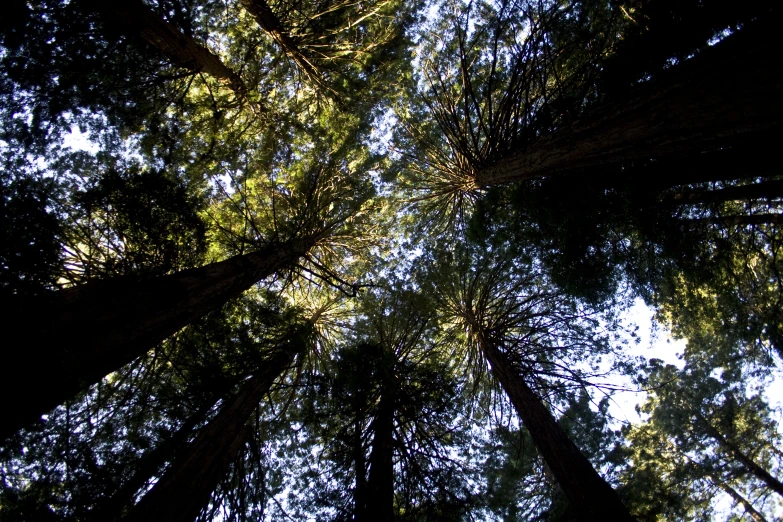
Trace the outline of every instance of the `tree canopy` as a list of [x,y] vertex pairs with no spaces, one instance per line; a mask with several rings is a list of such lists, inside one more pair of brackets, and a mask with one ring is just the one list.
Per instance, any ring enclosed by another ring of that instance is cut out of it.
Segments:
[[[776,401],[783,351],[783,181],[775,151],[783,126],[781,47],[775,38],[781,9],[769,0],[415,0],[235,0],[9,0],[0,23],[0,318],[5,333],[0,370],[0,521],[270,520],[423,521],[775,520],[783,516],[781,405]],[[630,306],[642,302],[653,311],[657,329],[685,346],[677,357],[641,350]],[[621,418],[614,401],[620,392],[635,392],[636,419]]]

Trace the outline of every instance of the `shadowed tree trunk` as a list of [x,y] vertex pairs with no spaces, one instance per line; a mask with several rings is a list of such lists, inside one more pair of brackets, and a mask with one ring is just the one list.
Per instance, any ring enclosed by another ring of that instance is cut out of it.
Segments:
[[731,201],[735,201],[783,198],[783,180],[775,180],[751,184],[729,187],[721,189],[711,190],[702,189],[681,191],[663,198],[663,202],[672,204],[691,203],[717,203]]
[[783,214],[755,214],[751,215],[718,216],[706,218],[699,218],[682,220],[683,224],[708,225],[716,225],[725,227],[747,225],[778,225],[783,223]]
[[306,344],[294,335],[289,345],[279,348],[259,372],[244,384],[236,395],[225,403],[216,417],[205,426],[186,452],[179,456],[164,475],[130,512],[126,517],[122,518],[123,522],[158,520],[170,522],[192,522],[207,504],[214,489],[227,472],[230,464],[238,455],[246,440],[248,433],[246,424],[262,398],[268,391],[273,383],[293,362],[296,355],[304,350]]
[[265,0],[240,0],[240,4],[252,15],[261,28],[269,34],[281,48],[307,76],[319,86],[322,82],[321,75],[317,66],[310,61],[286,28],[282,24],[279,19],[270,8]]
[[132,477],[124,483],[111,497],[100,503],[98,507],[90,515],[89,520],[97,522],[113,519],[127,507],[131,505],[135,494],[158,472],[163,465],[174,456],[187,440],[195,428],[204,421],[208,413],[220,399],[216,394],[213,400],[208,401],[189,417],[175,433],[167,440],[143,456],[135,467]]
[[737,491],[725,482],[716,479],[711,476],[711,480],[721,489],[729,495],[736,502],[741,505],[749,516],[756,522],[767,522],[761,513],[756,510],[750,502]]
[[172,334],[242,293],[258,281],[296,263],[318,240],[318,235],[290,241],[216,263],[148,280],[121,278],[93,282],[34,298],[14,296],[4,304],[9,313],[2,315],[2,326],[8,337],[21,340],[14,350],[7,346],[4,363],[0,372],[0,393],[16,399],[3,402],[0,438],[14,432],[105,376],[142,355]]
[[552,415],[537,396],[513,368],[508,359],[496,346],[482,336],[480,340],[482,351],[490,364],[493,372],[511,401],[538,450],[571,504],[582,520],[589,521],[635,521],[611,486],[597,473],[588,460],[562,430]]
[[219,57],[168,22],[139,0],[118,0],[109,2],[97,0],[81,0],[89,9],[98,12],[111,30],[123,34],[140,37],[163,54],[174,64],[194,72],[202,72],[223,81],[231,87],[237,95],[244,96],[248,90],[239,75],[223,63]]
[[394,470],[393,466],[394,428],[394,411],[392,405],[393,400],[387,392],[381,399],[378,406],[378,411],[373,421],[373,432],[372,449],[369,460],[369,475],[367,483],[367,503],[364,511],[367,521],[380,522],[394,522]]
[[364,449],[362,441],[363,428],[357,412],[357,418],[354,423],[353,452],[354,470],[356,479],[356,483],[353,496],[354,500],[354,520],[358,522],[365,520],[366,496],[367,487],[366,474],[366,466]]
[[778,132],[783,125],[783,106],[779,102],[783,92],[783,70],[770,65],[783,60],[783,51],[766,27],[749,26],[681,65],[673,67],[659,78],[638,86],[625,98],[600,106],[581,119],[556,131],[518,152],[477,173],[476,184],[487,187],[613,163],[709,150],[765,133]]
[[718,431],[705,417],[697,413],[697,417],[709,436],[713,438],[720,446],[725,451],[744,466],[748,472],[763,482],[768,487],[779,495],[783,497],[783,484],[746,454],[735,444]]

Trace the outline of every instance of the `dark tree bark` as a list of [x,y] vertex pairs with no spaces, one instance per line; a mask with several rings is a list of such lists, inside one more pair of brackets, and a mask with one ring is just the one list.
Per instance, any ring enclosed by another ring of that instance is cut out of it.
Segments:
[[360,522],[365,520],[366,496],[367,485],[366,474],[366,464],[363,443],[363,427],[357,413],[357,418],[354,423],[353,452],[353,460],[356,483],[353,496],[354,500],[354,521]]
[[162,18],[140,0],[119,0],[110,2],[99,0],[81,0],[89,9],[98,12],[111,30],[118,33],[140,37],[163,54],[174,64],[194,72],[202,72],[223,81],[231,87],[237,95],[244,96],[248,90],[239,75],[223,63],[219,57]]
[[319,236],[294,240],[220,262],[149,280],[122,278],[93,282],[34,298],[14,296],[5,303],[8,312],[0,320],[7,337],[21,340],[13,349],[7,345],[0,377],[0,393],[15,400],[4,401],[2,408],[3,425],[0,429],[0,438],[14,432],[105,376],[137,358],[180,329],[239,295],[258,281],[292,265],[314,245]]
[[697,413],[697,417],[704,428],[707,432],[720,446],[726,452],[744,466],[747,471],[760,480],[768,487],[783,498],[783,483],[777,479],[747,455],[735,444],[716,429],[706,418]]
[[575,511],[584,521],[630,521],[634,520],[613,489],[596,471],[588,460],[562,430],[552,415],[511,364],[507,357],[491,342],[486,339],[481,339],[480,343],[485,356],[491,365],[493,373],[510,399],[540,453]]
[[756,522],[767,522],[763,515],[755,509],[751,503],[736,490],[726,483],[715,478],[711,477],[712,481],[720,488],[729,495],[732,499],[743,507],[748,515]]
[[687,225],[716,225],[724,227],[747,225],[776,225],[783,224],[783,214],[754,214],[752,215],[743,215],[721,216],[702,218],[689,219],[681,220]]
[[783,180],[774,180],[713,190],[704,189],[681,191],[665,197],[663,201],[672,204],[693,203],[716,203],[732,201],[741,201],[767,199],[778,199],[783,198]]
[[382,522],[394,522],[394,485],[393,462],[394,434],[394,415],[393,400],[388,393],[381,397],[376,415],[372,425],[373,432],[372,449],[369,460],[369,474],[367,484],[367,502],[364,512],[367,520]]
[[231,462],[235,460],[246,441],[248,434],[246,424],[262,398],[269,390],[274,381],[293,363],[296,355],[304,350],[305,344],[295,339],[290,346],[279,348],[260,371],[244,384],[238,393],[224,404],[217,416],[207,424],[190,446],[188,451],[179,457],[156,484],[122,520],[124,522],[158,520],[170,522],[192,522],[207,504],[213,491],[227,472]]
[[134,468],[132,476],[110,497],[99,503],[97,508],[90,515],[89,520],[97,522],[114,519],[128,507],[132,504],[134,496],[147,482],[151,480],[166,462],[176,455],[191,435],[194,429],[206,419],[208,413],[221,398],[217,395],[211,400],[206,402],[184,422],[176,432],[167,440],[143,456]]
[[306,75],[310,79],[320,85],[322,81],[320,72],[317,66],[311,62],[288,31],[282,24],[279,19],[270,8],[265,0],[240,0],[240,4],[254,17],[259,26],[271,36],[280,47]]
[[773,32],[763,27],[749,26],[683,64],[673,67],[657,79],[638,86],[624,99],[612,101],[595,109],[579,120],[558,130],[520,151],[477,173],[475,182],[482,187],[493,186],[609,164],[713,149],[753,136],[779,132],[783,123],[783,106],[779,102],[783,93],[783,70],[771,65],[783,61],[783,50],[776,42]]

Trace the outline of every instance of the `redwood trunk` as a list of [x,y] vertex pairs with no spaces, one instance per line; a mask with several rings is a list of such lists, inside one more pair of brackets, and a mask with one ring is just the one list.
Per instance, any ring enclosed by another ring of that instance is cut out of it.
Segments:
[[142,457],[135,469],[133,474],[112,496],[101,503],[90,515],[88,519],[96,522],[116,519],[118,515],[131,505],[135,494],[150,480],[151,480],[164,464],[173,457],[185,443],[197,426],[203,422],[207,414],[218,401],[220,397],[216,396],[211,400],[207,402],[187,419],[182,425],[170,438]]
[[367,520],[375,522],[394,522],[394,509],[393,505],[394,497],[393,453],[394,441],[393,437],[394,425],[394,412],[391,404],[392,400],[388,395],[381,398],[376,416],[373,422],[373,432],[372,449],[369,461],[370,468],[367,484],[367,504],[364,512]]
[[208,503],[212,492],[227,472],[230,464],[238,455],[246,440],[248,432],[245,425],[265,393],[269,390],[275,379],[291,365],[297,353],[303,348],[301,344],[277,351],[264,367],[242,387],[235,397],[224,404],[217,416],[204,428],[192,444],[187,453],[180,456],[155,485],[130,512],[123,522],[158,520],[170,522],[192,522]]
[[758,464],[733,443],[720,433],[707,419],[700,415],[698,416],[710,436],[726,451],[739,462],[753,475],[764,483],[768,487],[783,498],[783,483],[774,477],[765,469]]
[[718,216],[714,217],[689,219],[681,220],[686,224],[698,224],[717,225],[725,227],[733,226],[754,225],[776,225],[783,224],[783,214],[755,214],[751,215]]
[[675,66],[660,78],[637,87],[627,98],[601,106],[573,124],[566,126],[522,150],[477,173],[476,181],[479,186],[487,187],[613,163],[714,149],[736,140],[780,131],[783,121],[783,105],[778,102],[783,95],[783,69],[770,65],[783,61],[783,49],[765,27],[747,27],[680,66]]
[[292,241],[209,265],[143,281],[127,278],[92,282],[36,298],[13,297],[4,307],[10,311],[2,316],[3,329],[8,339],[20,339],[15,348],[8,347],[0,374],[0,393],[15,400],[3,401],[0,438],[16,431],[67,399],[140,356],[180,329],[239,295],[258,281],[294,264],[316,241],[316,237]]
[[367,485],[366,482],[366,465],[364,449],[362,441],[363,428],[357,412],[357,418],[354,423],[353,454],[355,478],[356,482],[353,496],[354,500],[354,521],[361,522],[365,520],[366,496]]
[[97,11],[109,27],[119,32],[139,36],[167,57],[174,64],[195,72],[202,72],[224,81],[239,95],[246,94],[246,88],[239,75],[223,63],[220,58],[162,18],[140,0],[117,0],[113,1],[83,0],[93,10]]
[[320,74],[315,65],[310,62],[290,34],[267,4],[265,0],[240,0],[240,4],[252,15],[261,28],[269,34],[277,43],[281,48],[296,64],[300,68],[312,79],[316,81],[320,80]]
[[715,484],[735,500],[738,504],[742,505],[748,515],[756,522],[767,522],[763,515],[754,508],[752,504],[737,491],[726,483],[717,479],[712,479]]
[[731,201],[753,200],[766,199],[776,199],[783,198],[783,181],[778,180],[762,182],[711,190],[707,189],[682,191],[664,198],[664,201],[672,204],[689,203],[717,203]]
[[481,346],[494,374],[509,397],[538,450],[574,509],[583,520],[596,521],[635,521],[610,485],[599,475],[588,460],[562,430],[552,415],[537,396],[513,368],[506,356],[502,353],[490,342],[483,340]]

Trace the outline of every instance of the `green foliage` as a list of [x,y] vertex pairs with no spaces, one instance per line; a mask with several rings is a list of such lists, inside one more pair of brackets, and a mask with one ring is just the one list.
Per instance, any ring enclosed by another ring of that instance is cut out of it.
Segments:
[[[0,445],[0,520],[115,520],[124,516],[215,415],[221,403],[280,348],[303,353],[278,379],[246,425],[247,439],[198,520],[373,519],[369,482],[383,442],[383,420],[391,419],[394,520],[569,520],[578,518],[491,376],[479,340],[490,337],[551,410],[566,433],[641,520],[693,520],[747,516],[755,509],[771,520],[782,512],[775,490],[749,462],[778,479],[781,470],[778,414],[762,391],[783,352],[780,181],[774,139],[761,136],[671,158],[624,161],[489,189],[476,186],[478,172],[580,119],[605,102],[623,98],[634,85],[654,81],[731,31],[742,31],[775,13],[768,1],[529,1],[271,0],[266,3],[278,26],[258,22],[244,2],[146,0],[140,4],[183,38],[207,50],[238,77],[241,88],[167,52],[152,39],[117,22],[94,0],[10,0],[0,23],[0,299],[27,298],[109,277],[154,278],[303,239],[314,243],[299,259],[189,326]],[[628,298],[639,296],[655,309],[657,320],[687,342],[684,369],[630,358],[619,317]],[[647,392],[639,423],[621,428],[610,422],[607,378],[631,374]],[[71,129],[86,133],[95,152],[72,150]]]

